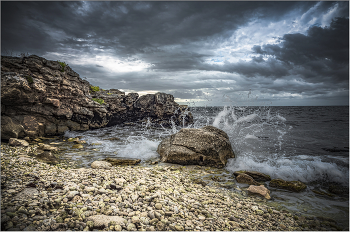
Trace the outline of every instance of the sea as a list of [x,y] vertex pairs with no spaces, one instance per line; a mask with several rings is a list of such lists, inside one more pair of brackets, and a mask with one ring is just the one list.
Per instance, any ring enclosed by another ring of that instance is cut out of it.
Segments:
[[[307,185],[307,190],[298,193],[280,189],[270,189],[272,199],[265,203],[278,209],[298,212],[302,215],[322,216],[332,218],[345,227],[349,228],[349,194],[341,195],[331,194],[327,188],[332,184],[337,184],[348,190],[349,186],[349,106],[236,106],[207,107],[190,107],[189,111],[193,114],[194,123],[190,125],[175,125],[171,128],[156,127],[149,119],[140,124],[128,125],[121,125],[82,132],[74,131],[66,131],[65,137],[79,137],[87,142],[88,148],[81,151],[72,149],[66,151],[63,158],[78,162],[80,166],[90,168],[90,164],[95,160],[100,160],[106,157],[123,157],[138,158],[142,160],[141,165],[146,165],[147,161],[158,158],[157,148],[162,139],[177,132],[182,128],[200,128],[207,125],[211,125],[223,130],[228,134],[234,152],[236,157],[228,160],[225,169],[231,173],[241,170],[257,171],[270,175],[272,179],[279,178],[289,181],[299,180]],[[238,184],[232,191],[243,191],[248,185]]]

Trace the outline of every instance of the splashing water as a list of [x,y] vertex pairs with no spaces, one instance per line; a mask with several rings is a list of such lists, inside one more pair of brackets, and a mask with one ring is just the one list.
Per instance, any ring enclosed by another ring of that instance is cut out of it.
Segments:
[[236,158],[229,160],[226,169],[232,172],[240,170],[246,170],[263,172],[269,175],[273,178],[281,178],[287,180],[299,180],[307,183],[315,181],[337,182],[347,186],[349,182],[348,175],[349,173],[348,168],[340,166],[333,162],[327,162],[323,161],[322,157],[304,155],[308,159],[302,159],[295,153],[283,147],[284,143],[291,143],[291,141],[285,141],[284,138],[294,127],[286,125],[287,119],[278,113],[272,113],[270,109],[266,108],[250,107],[229,107],[225,107],[222,111],[218,113],[213,122],[213,126],[225,131],[228,135],[234,151]]

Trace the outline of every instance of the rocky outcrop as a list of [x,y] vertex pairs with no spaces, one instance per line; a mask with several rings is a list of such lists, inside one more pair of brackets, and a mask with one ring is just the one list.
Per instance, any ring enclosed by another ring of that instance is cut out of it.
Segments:
[[164,162],[186,165],[204,165],[216,167],[222,167],[226,165],[227,159],[235,157],[228,136],[224,131],[212,126],[206,126],[200,129],[189,129],[185,128],[165,139],[159,144],[157,151],[161,157],[161,161]]
[[1,65],[1,131],[2,139],[43,136],[61,134],[68,130],[87,130],[129,122],[138,122],[146,120],[165,126],[170,126],[172,120],[176,125],[193,123],[192,114],[185,108],[176,103],[172,95],[163,93],[150,94],[139,97],[137,93],[126,94],[116,89],[100,90],[92,87],[89,82],[80,78],[70,67],[56,61],[51,61],[34,55],[27,57],[16,57],[2,56]]

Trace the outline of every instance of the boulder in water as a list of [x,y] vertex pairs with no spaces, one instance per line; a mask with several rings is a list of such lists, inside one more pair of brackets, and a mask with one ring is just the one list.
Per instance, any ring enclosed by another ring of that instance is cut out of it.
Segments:
[[295,192],[299,192],[305,189],[306,189],[307,186],[303,183],[299,181],[286,181],[282,179],[274,179],[270,181],[269,186],[279,188],[286,189]]
[[251,177],[256,181],[261,181],[265,182],[266,181],[270,181],[271,179],[271,177],[270,176],[263,173],[262,173],[255,171],[238,171],[234,172],[234,175],[237,176],[243,173],[250,176]]
[[103,160],[113,165],[135,165],[141,162],[141,160],[140,159],[132,158],[116,157],[118,158],[107,158]]
[[206,126],[199,129],[189,129],[185,128],[165,139],[159,144],[157,151],[160,154],[162,162],[174,163],[184,165],[203,165],[217,167],[223,167],[227,164],[227,159],[235,157],[228,136],[224,131],[212,126]]

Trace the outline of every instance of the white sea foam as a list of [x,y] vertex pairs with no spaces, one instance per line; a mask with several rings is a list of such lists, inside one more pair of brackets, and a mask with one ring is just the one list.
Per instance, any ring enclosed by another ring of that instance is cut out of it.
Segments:
[[[274,178],[281,178],[287,180],[299,180],[305,182],[318,181],[333,181],[342,183],[348,185],[348,178],[349,172],[347,168],[341,167],[334,163],[322,161],[320,157],[313,157],[305,155],[287,154],[284,150],[283,145],[285,136],[292,128],[285,126],[287,119],[278,113],[274,114],[268,109],[255,112],[238,113],[234,111],[234,107],[226,107],[215,117],[213,125],[225,131],[229,137],[237,158],[230,159],[226,167],[230,171],[246,170],[259,171],[267,174]],[[243,108],[240,112],[244,112]]]

